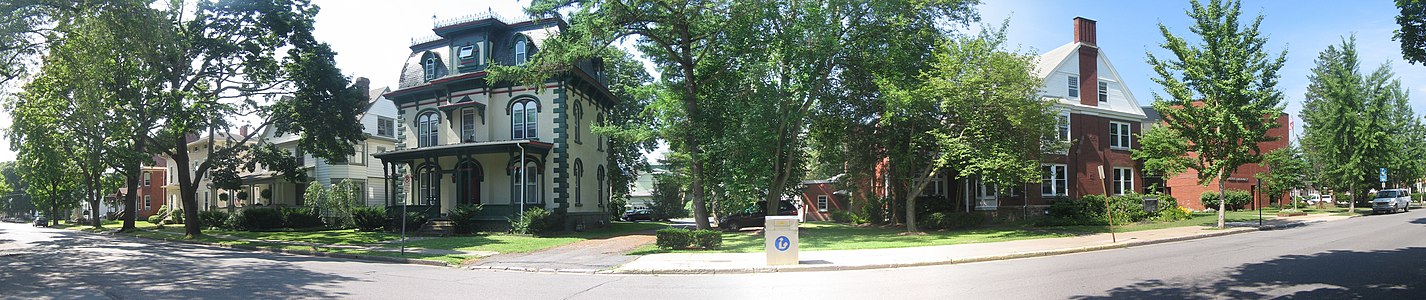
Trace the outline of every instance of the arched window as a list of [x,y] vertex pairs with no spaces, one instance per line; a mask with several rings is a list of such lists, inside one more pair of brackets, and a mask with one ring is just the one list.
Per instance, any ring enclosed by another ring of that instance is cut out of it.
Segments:
[[439,115],[435,112],[427,112],[420,115],[417,119],[417,129],[418,147],[428,147],[438,145],[438,133]]
[[574,117],[572,122],[573,136],[574,142],[582,144],[581,138],[582,134],[581,126],[583,118],[583,110],[582,103],[576,102],[574,108]]
[[526,99],[518,102],[512,105],[511,114],[511,129],[512,127],[511,139],[515,140],[528,139],[536,139],[537,126],[536,123],[538,119],[537,103],[531,100]]
[[575,206],[582,206],[582,195],[583,191],[582,186],[582,176],[583,170],[582,159],[576,158],[574,165],[575,188],[574,190]]
[[528,40],[522,36],[517,36],[515,41],[514,65],[522,65],[528,61]]
[[599,205],[601,208],[605,204],[606,190],[605,186],[606,174],[604,166],[600,165],[597,170],[597,192],[596,197]]
[[439,202],[438,196],[439,192],[438,188],[439,182],[439,176],[435,166],[427,166],[421,170],[419,180],[420,181],[418,194],[420,198],[416,204],[433,205]]
[[[603,152],[605,145],[604,147],[605,140],[603,136],[596,136],[597,142],[597,150]],[[596,125],[604,125],[604,117],[602,113],[597,116]]]
[[437,78],[437,72],[438,60],[435,56],[430,56],[425,59],[425,64],[424,68],[425,72],[425,80],[429,81]]
[[538,188],[539,180],[538,176],[539,172],[538,164],[532,160],[527,160],[523,168],[514,168],[511,179],[512,185],[512,203],[518,203],[522,198],[527,203],[541,203],[540,195]]

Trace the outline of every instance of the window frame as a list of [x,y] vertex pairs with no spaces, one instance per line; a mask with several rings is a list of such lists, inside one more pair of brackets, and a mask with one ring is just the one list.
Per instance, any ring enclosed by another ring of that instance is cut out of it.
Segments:
[[573,141],[577,144],[582,144],[582,134],[581,125],[583,117],[583,108],[582,103],[576,102],[574,107],[574,111],[572,125],[573,133]]
[[465,45],[457,48],[456,52],[457,58],[463,66],[466,65],[475,65],[479,63],[478,56],[479,58],[479,49],[474,45]]
[[[1041,197],[1053,197],[1068,196],[1068,169],[1066,164],[1042,164]],[[1048,187],[1049,193],[1046,193]]]
[[1113,170],[1113,176],[1111,186],[1113,189],[1113,195],[1122,195],[1126,194],[1126,191],[1133,192],[1134,176],[1132,168],[1115,167]]
[[1109,146],[1111,149],[1122,150],[1128,150],[1132,144],[1132,128],[1131,123],[1115,121],[1109,121],[1109,131],[1110,141]]
[[478,129],[475,123],[476,112],[474,108],[463,108],[461,111],[461,142],[466,143],[478,141],[477,140]]
[[1108,82],[1103,80],[1099,80],[1098,83],[1098,94],[1097,94],[1099,102],[1108,102],[1108,95],[1109,97],[1108,88]]
[[394,137],[394,129],[395,121],[393,118],[383,117],[378,116],[377,121],[377,135],[385,137]]
[[827,212],[829,205],[829,199],[828,195],[817,195],[816,202],[818,212]]
[[1079,76],[1075,75],[1068,75],[1067,98],[1080,98],[1079,80]]
[[582,177],[584,169],[583,167],[582,160],[576,157],[574,164],[575,190],[574,195],[575,201],[574,205],[578,207],[584,206],[582,204],[582,195],[583,191],[582,186]]
[[[537,204],[543,202],[540,198],[541,194],[538,186],[540,182],[539,176],[540,174],[537,162],[527,160],[525,164],[524,168],[516,168],[512,170],[511,175],[512,197],[511,202],[516,204],[520,203],[522,193],[529,196],[524,199],[526,204]],[[524,176],[524,181],[520,180],[520,176]]]
[[538,139],[538,105],[535,101],[528,99],[523,99],[512,105],[511,114],[511,134],[510,136],[512,140],[534,140]]
[[529,43],[528,39],[522,36],[518,36],[513,46],[514,50],[513,65],[522,65],[528,62],[529,56],[528,58],[529,53],[528,49],[529,47]]
[[145,178],[144,179],[144,186],[151,186],[152,184],[152,174],[153,173],[145,171],[147,172],[143,172]]
[[433,55],[426,57],[424,64],[425,71],[425,81],[430,81],[436,79],[437,75],[437,63],[438,59]]
[[418,115],[417,120],[417,130],[416,134],[418,142],[418,147],[430,147],[439,145],[439,113],[432,111],[427,111]]
[[944,174],[937,174],[936,176],[924,179],[918,179],[914,181],[916,184],[920,184],[922,180],[930,181],[929,185],[918,194],[919,197],[946,197],[945,178]]

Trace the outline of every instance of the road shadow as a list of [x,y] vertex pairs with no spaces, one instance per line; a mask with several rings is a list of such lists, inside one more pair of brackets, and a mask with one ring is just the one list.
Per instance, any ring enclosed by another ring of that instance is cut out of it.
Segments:
[[1422,299],[1426,294],[1426,261],[1426,248],[1412,247],[1400,249],[1376,251],[1331,251],[1308,255],[1291,255],[1260,263],[1244,264],[1230,271],[1228,277],[1206,282],[1177,282],[1154,279],[1108,290],[1105,295],[1077,296],[1072,299],[1206,299],[1210,298],[1247,299],[1277,298],[1282,299]]
[[1410,223],[1415,224],[1426,224],[1426,218],[1419,218],[1410,222]]
[[28,241],[29,247],[11,251],[11,255],[0,256],[0,290],[5,291],[0,298],[32,299],[37,298],[86,298],[97,297],[138,299],[219,298],[342,298],[354,296],[340,291],[339,285],[360,279],[310,271],[293,263],[320,261],[345,261],[336,259],[281,255],[147,240],[128,237],[108,237],[69,231],[47,232],[48,237]]

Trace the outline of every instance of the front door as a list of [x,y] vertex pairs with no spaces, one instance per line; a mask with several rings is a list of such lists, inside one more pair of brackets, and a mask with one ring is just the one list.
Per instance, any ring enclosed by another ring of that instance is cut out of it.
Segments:
[[459,187],[459,194],[458,204],[465,205],[480,204],[480,187],[483,177],[480,170],[479,165],[472,162],[467,162],[462,164],[458,169],[458,174],[457,178]]

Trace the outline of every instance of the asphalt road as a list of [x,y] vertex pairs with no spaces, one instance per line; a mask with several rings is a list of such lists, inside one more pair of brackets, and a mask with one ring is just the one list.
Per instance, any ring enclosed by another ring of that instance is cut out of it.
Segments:
[[1155,299],[1214,298],[1253,299],[1266,298],[1317,299],[1426,299],[1426,211],[1420,210],[1407,213],[1364,217],[1288,229],[1106,251],[970,264],[877,270],[733,275],[678,276],[551,274],[458,269],[273,254],[103,236],[60,230],[32,228],[24,224],[0,223],[0,298],[107,298],[116,299],[231,298],[496,299],[1047,299],[1150,298]]

